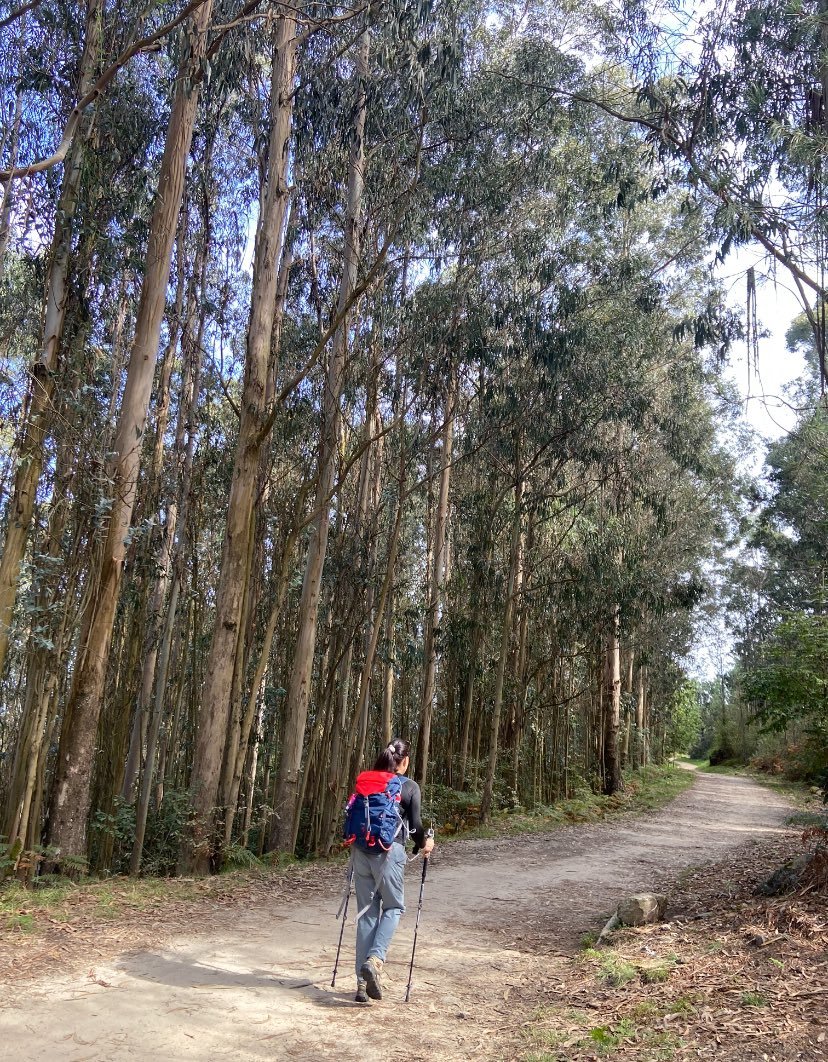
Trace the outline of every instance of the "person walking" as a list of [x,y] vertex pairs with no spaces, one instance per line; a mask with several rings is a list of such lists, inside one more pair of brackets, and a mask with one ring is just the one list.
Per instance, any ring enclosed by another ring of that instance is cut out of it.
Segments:
[[[366,1004],[372,999],[382,1000],[382,972],[389,946],[404,910],[404,873],[407,860],[405,845],[409,837],[414,841],[414,855],[420,851],[427,860],[434,848],[433,831],[426,833],[421,820],[421,793],[418,783],[405,776],[410,764],[410,743],[400,738],[393,740],[379,755],[371,772],[363,772],[357,780],[356,793],[349,804],[345,841],[352,846],[352,862],[358,911],[356,923],[356,965],[357,985],[356,1002]],[[367,810],[369,793],[375,796],[374,807],[370,814],[362,811],[361,795]]]

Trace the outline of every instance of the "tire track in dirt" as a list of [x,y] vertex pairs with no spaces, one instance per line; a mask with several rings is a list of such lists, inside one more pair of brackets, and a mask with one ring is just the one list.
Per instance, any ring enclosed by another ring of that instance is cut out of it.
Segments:
[[363,1008],[353,1003],[353,927],[348,927],[336,990],[329,987],[338,930],[336,892],[303,904],[260,903],[250,910],[224,912],[206,933],[193,924],[192,933],[156,950],[127,953],[82,975],[50,978],[17,988],[0,1001],[0,1053],[4,1058],[64,1062],[148,1062],[288,1059],[384,1062],[402,1038],[405,1054],[417,1062],[519,1058],[521,1023],[526,1020],[525,995],[535,998],[539,983],[554,993],[557,968],[585,930],[596,928],[622,895],[651,887],[662,874],[720,859],[752,839],[795,833],[783,825],[791,808],[775,794],[745,778],[699,774],[693,786],[662,811],[641,818],[559,829],[552,833],[489,841],[460,841],[438,849],[427,878],[411,1004],[402,1003],[408,970],[421,863],[409,867],[407,894],[409,912],[401,924],[386,968],[390,979],[384,1002]]

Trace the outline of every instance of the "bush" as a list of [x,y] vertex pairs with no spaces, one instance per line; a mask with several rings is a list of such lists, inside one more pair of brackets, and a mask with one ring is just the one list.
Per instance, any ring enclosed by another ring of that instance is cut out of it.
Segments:
[[96,866],[96,850],[105,837],[111,837],[113,842],[112,847],[111,870],[116,874],[128,873],[131,853],[134,842],[136,826],[134,804],[128,803],[118,797],[114,800],[112,814],[99,810],[92,817],[91,825],[93,858],[93,866]]
[[147,822],[142,864],[143,873],[150,876],[169,876],[176,874],[178,857],[185,831],[189,823],[191,812],[190,798],[187,790],[167,789],[159,809],[150,809]]
[[[149,876],[168,876],[176,874],[178,855],[190,812],[189,793],[185,790],[166,789],[160,808],[150,807],[148,812],[141,865],[143,874]],[[99,838],[109,835],[114,839],[111,871],[117,874],[128,874],[136,827],[135,821],[136,809],[134,803],[126,803],[119,798],[115,801],[113,813],[109,814],[99,811],[93,817],[92,828]]]
[[254,853],[247,848],[235,842],[224,849],[223,854],[222,869],[232,870],[233,869],[251,869],[263,866],[263,864]]
[[750,765],[754,770],[773,775],[780,775],[785,772],[785,768],[783,764],[781,756],[772,754],[766,754],[762,755],[757,755],[751,758]]
[[432,820],[439,832],[446,833],[457,832],[477,825],[481,794],[476,792],[472,793],[461,792],[442,785],[432,784],[427,789],[427,801],[424,805],[422,816],[424,823],[429,824]]
[[726,766],[740,764],[744,762],[737,749],[729,728],[725,725],[719,725],[717,736],[709,755],[710,766]]

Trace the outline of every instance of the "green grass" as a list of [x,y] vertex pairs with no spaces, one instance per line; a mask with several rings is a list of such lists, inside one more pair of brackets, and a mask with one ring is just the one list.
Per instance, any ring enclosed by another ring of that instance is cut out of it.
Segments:
[[745,773],[752,779],[767,788],[772,790],[791,803],[798,806],[803,812],[814,811],[822,805],[821,798],[812,793],[810,784],[799,781],[792,781],[781,776],[768,774],[764,772],[748,769]]
[[7,929],[18,930],[26,933],[35,931],[35,922],[33,914],[23,913],[13,914],[7,916],[5,921]]
[[746,991],[741,994],[740,1001],[743,1007],[766,1007],[768,1000],[758,992]]
[[[0,885],[0,928],[34,933],[42,931],[51,922],[70,923],[79,917],[115,921],[128,912],[164,909],[168,904],[191,901],[219,890],[227,891],[226,879],[218,877],[206,880],[150,878],[138,879],[115,877],[77,882],[64,878],[50,877],[41,885],[28,889],[13,878]],[[235,875],[235,882],[242,888],[255,876],[262,877],[271,872],[262,871],[257,875],[240,872]]]
[[620,987],[638,978],[645,984],[661,983],[666,982],[679,960],[677,956],[672,954],[659,960],[646,960],[634,961],[623,959],[614,952],[587,947],[581,953],[581,960],[594,966],[598,977],[603,983],[612,987]]
[[660,1016],[660,1011],[658,1006],[651,1001],[643,1000],[633,1005],[630,1012],[632,1017],[638,1020],[650,1017],[656,1017]]
[[609,956],[601,964],[599,974],[600,979],[612,987],[620,987],[635,979],[639,975],[639,970],[634,964],[621,960],[614,956]]
[[77,893],[80,886],[65,878],[34,889],[28,889],[15,880],[7,881],[0,889],[0,914],[8,915],[17,913],[23,908],[39,913],[51,911],[64,904],[67,898]]
[[565,1062],[572,1057],[575,1051],[588,1053],[587,1057],[609,1058],[632,1044],[642,1049],[648,1062],[669,1062],[683,1042],[674,1034],[648,1026],[646,1022],[642,1023],[640,1017],[660,1017],[664,1016],[647,1014],[624,1017],[611,1024],[594,1025],[594,1014],[581,1034],[572,1030],[553,1030],[533,1029],[529,1035],[541,1045],[541,1050],[533,1050],[522,1056],[521,1062]]
[[697,1010],[697,1004],[689,997],[679,997],[671,1001],[660,1005],[649,1000],[643,1000],[634,1004],[630,1011],[631,1016],[639,1020],[649,1018],[662,1019],[669,1014],[693,1015]]
[[702,761],[692,761],[697,765],[697,769],[704,773],[727,775],[743,776],[749,774],[749,768],[744,765],[729,763],[715,765],[711,765],[707,759]]
[[793,826],[800,826],[805,828],[813,826],[819,827],[824,829],[828,827],[828,811],[823,812],[801,811],[793,814],[786,819],[787,824]]
[[664,1013],[671,1014],[676,1014],[691,1015],[697,1012],[697,1007],[696,1002],[687,997],[678,997],[668,1004]]

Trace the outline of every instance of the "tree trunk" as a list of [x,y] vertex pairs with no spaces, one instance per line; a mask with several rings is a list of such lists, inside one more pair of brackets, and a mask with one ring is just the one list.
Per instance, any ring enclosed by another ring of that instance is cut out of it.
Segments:
[[[299,626],[285,709],[286,716],[282,752],[277,773],[273,825],[269,847],[292,852],[300,788],[300,771],[316,639],[317,615],[330,521],[329,506],[335,475],[340,428],[340,399],[344,378],[349,323],[344,319],[334,337],[323,397],[316,498],[317,516],[308,548],[299,612]],[[361,214],[365,162],[364,135],[366,115],[369,35],[366,28],[357,42],[355,75],[358,88],[351,140],[343,270],[338,303],[339,312],[343,312],[355,285],[359,261]]]
[[[20,566],[25,554],[45,453],[45,442],[54,417],[53,402],[65,322],[72,251],[72,237],[86,150],[95,118],[94,109],[86,113],[66,158],[46,281],[42,338],[40,352],[32,368],[30,394],[18,445],[19,456],[8,511],[3,552],[0,561],[0,675],[4,669],[13,612],[17,594]],[[101,36],[101,11],[103,0],[88,0],[84,49],[80,65],[78,89],[81,96],[88,91],[94,81]],[[4,205],[11,195],[11,179],[7,187]]]
[[[295,526],[287,536],[279,568],[277,601],[279,609],[273,609],[252,681],[247,691],[247,702],[242,713],[245,678],[254,637],[256,617],[260,601],[263,581],[254,574],[264,568],[263,551],[264,525],[254,514],[250,542],[250,556],[248,560],[248,583],[244,597],[238,654],[232,690],[226,751],[220,787],[220,803],[224,810],[224,846],[230,845],[244,768],[249,759],[248,746],[259,702],[264,674],[268,661],[277,618],[287,592],[287,569],[298,532]],[[279,353],[289,278],[293,257],[289,242],[285,242],[277,282],[266,390],[266,407],[270,407],[275,395]],[[256,493],[261,509],[266,509],[270,468],[270,450],[264,443],[261,447],[257,477]],[[285,226],[285,240],[289,241],[294,199]],[[305,496],[300,490],[296,511],[297,519]]]
[[635,654],[635,649],[631,646],[627,656],[625,700],[626,707],[623,716],[622,722],[623,732],[621,758],[622,771],[630,762],[630,750],[633,721],[633,716],[631,708],[634,686]]
[[[176,531],[177,506],[165,503],[166,520],[155,565],[155,573],[146,622],[142,670],[122,789],[122,798],[131,803],[140,767],[143,738],[151,705],[164,603],[169,585],[172,552]],[[177,277],[176,296],[171,315],[169,339],[162,363],[155,414],[155,443],[148,477],[149,510],[155,517],[161,500],[161,478],[163,470],[164,442],[169,416],[171,375],[178,343],[184,294],[184,248],[186,243],[188,211],[185,204],[182,210],[177,239]],[[196,276],[202,272],[197,261]],[[113,400],[118,390],[113,383]],[[201,254],[206,253],[202,243]]]
[[[239,784],[248,742],[241,737],[245,722],[242,713],[243,682],[246,663],[245,640],[250,635],[251,611],[251,587],[253,563],[256,550],[255,533],[255,514],[251,512],[251,522],[248,544],[248,556],[244,568],[245,582],[242,595],[235,655],[235,663],[230,692],[224,747],[224,753],[217,805],[219,819],[223,814],[223,828],[216,838],[218,851],[230,845],[235,817]],[[252,721],[256,698],[255,693],[251,690],[245,714]]]
[[[485,824],[490,818],[497,764],[500,721],[506,665],[508,657],[515,598],[515,592],[520,556],[522,517],[522,502],[524,486],[523,475],[519,471],[515,489],[514,511],[510,553],[510,564],[502,629],[500,650],[495,684],[489,746],[489,756],[480,812],[480,823]],[[516,469],[520,468],[519,446],[516,461]]]
[[490,532],[481,551],[481,561],[474,573],[470,597],[472,630],[471,641],[466,667],[462,713],[463,717],[460,757],[459,788],[464,792],[467,788],[469,743],[472,719],[474,714],[474,693],[481,648],[483,643],[483,620],[482,616],[484,584],[491,561],[493,542]]
[[[288,590],[288,568],[299,531],[297,524],[305,499],[305,490],[300,490],[294,505],[296,516],[279,552],[274,551],[273,569],[277,591],[271,605],[270,613],[251,682],[246,684],[246,676],[255,635],[255,627],[264,581],[255,574],[264,570],[264,540],[266,533],[263,519],[254,512],[247,569],[248,584],[243,601],[237,659],[232,687],[225,752],[219,791],[224,815],[224,846],[230,845],[243,774],[250,759],[248,746],[255,718],[259,715],[265,672],[269,663],[274,634]],[[270,408],[275,396],[279,354],[290,270],[294,260],[289,242],[295,200],[292,200],[285,227],[285,238],[277,282],[267,377],[265,407]],[[269,492],[270,451],[264,439],[260,451],[255,493],[260,511],[265,509]],[[247,694],[245,708],[241,712],[246,688]]]
[[[341,811],[341,795],[343,787],[354,774],[352,749],[360,744],[358,736],[346,742],[346,734],[351,686],[353,655],[357,639],[356,630],[346,634],[347,642],[341,657],[338,667],[339,680],[330,721],[330,749],[319,832],[319,845],[326,853],[334,833],[334,824]],[[372,455],[377,445],[369,443],[362,455],[355,516],[349,537],[360,567],[351,586],[339,598],[345,603],[344,614],[361,617],[362,586],[370,585],[371,567],[370,559],[366,568],[361,542],[363,536],[369,500],[370,474]],[[369,393],[364,431],[368,439],[372,439],[375,433],[376,387],[372,385]],[[354,716],[354,726],[358,728],[362,707],[362,685],[359,684],[357,697],[360,706]],[[372,536],[372,550],[376,549],[376,536]],[[370,607],[367,612],[370,625]]]
[[[5,185],[2,204],[0,211],[0,283],[2,283],[5,261],[10,239],[11,223],[11,213],[14,200],[14,178],[9,177]],[[19,88],[15,96],[15,105],[10,142],[9,168],[13,170],[17,164],[19,140],[19,131],[22,113],[22,92]]]
[[392,740],[394,685],[395,620],[395,601],[393,581],[392,575],[392,583],[389,592],[385,610],[384,623],[384,652],[385,656],[382,671],[382,741],[387,744]]
[[646,707],[645,698],[646,670],[645,666],[640,664],[638,668],[638,693],[636,705],[634,753],[634,768],[640,768],[646,766],[648,759],[646,732]]
[[254,697],[251,692],[251,698],[259,706],[256,716],[256,724],[254,740],[247,759],[246,784],[246,795],[242,828],[241,845],[247,849],[249,842],[249,834],[252,816],[257,768],[262,736],[263,703],[256,690]]
[[388,547],[386,571],[380,593],[375,616],[371,618],[367,635],[369,640],[366,648],[359,688],[360,692],[355,712],[355,721],[358,728],[358,738],[352,774],[356,774],[361,768],[364,756],[367,731],[370,685],[370,678],[382,629],[382,617],[385,611],[385,604],[394,579],[397,553],[401,532],[403,509],[403,499],[401,491],[398,496],[397,507]]
[[[77,578],[77,567],[73,566],[65,582],[59,576],[64,545],[63,541],[68,517],[68,505],[54,501],[50,509],[46,542],[41,548],[52,562],[41,584],[42,598],[38,603],[43,615],[52,617],[46,636],[52,641],[52,647],[30,640],[24,707],[19,727],[6,803],[6,820],[0,819],[0,832],[11,847],[19,840],[24,848],[38,844],[41,838],[28,832],[32,808],[37,797],[36,786],[48,753],[48,736],[54,716],[50,712],[58,687],[58,672],[70,619],[69,613]],[[56,461],[54,494],[63,498],[70,489],[75,461],[71,447],[60,445]]]
[[261,431],[266,417],[267,377],[275,313],[280,257],[285,244],[284,225],[288,202],[288,149],[292,119],[298,22],[292,16],[278,19],[274,30],[270,104],[271,126],[267,175],[256,234],[250,316],[241,411],[216,603],[215,625],[209,652],[199,715],[190,791],[194,816],[192,832],[183,843],[179,863],[182,873],[207,873],[220,845],[224,832],[215,818],[228,722],[228,710],[237,655],[256,486],[261,451],[269,434]]
[[519,547],[520,552],[515,591],[518,616],[518,639],[513,670],[515,681],[510,724],[510,732],[512,763],[511,769],[513,798],[516,804],[520,804],[520,759],[522,742],[525,725],[527,690],[525,678],[526,668],[528,625],[528,608],[523,593],[525,578],[525,556],[527,549],[531,550],[533,535],[533,521],[530,513],[528,532],[525,545],[522,535]]
[[420,713],[420,724],[414,778],[424,790],[427,779],[436,682],[437,657],[436,632],[440,622],[442,599],[445,587],[447,568],[447,535],[455,408],[457,396],[457,373],[452,371],[444,409],[444,423],[442,432],[440,485],[434,525],[434,540],[424,641],[425,670]]
[[620,606],[616,604],[613,611],[610,630],[607,640],[605,654],[605,681],[604,700],[605,722],[603,752],[604,793],[609,796],[623,789],[623,781],[621,773],[620,739],[621,677],[620,648]]
[[[188,298],[188,309],[181,344],[184,365],[173,452],[180,463],[179,479],[173,495],[166,504],[167,518],[159,563],[160,571],[170,583],[165,613],[152,654],[152,670],[148,677],[145,669],[142,680],[151,682],[151,699],[147,702],[148,723],[143,771],[136,813],[136,828],[130,862],[130,874],[137,875],[141,866],[146,825],[152,790],[158,741],[164,719],[172,644],[176,626],[178,604],[184,581],[184,567],[189,550],[189,514],[197,430],[195,414],[198,406],[204,349],[206,271],[209,252],[208,206],[205,201],[202,239],[196,257],[196,268]],[[163,794],[163,776],[159,771],[161,781],[156,803],[159,807]],[[162,617],[163,596],[159,604],[158,621]],[[136,720],[140,727],[141,713],[136,713]],[[175,703],[180,701],[183,687]]]
[[50,829],[50,843],[59,850],[59,857],[84,855],[90,799],[89,785],[108,657],[136,491],[141,453],[171,265],[171,256],[198,101],[198,76],[205,50],[213,0],[207,0],[188,21],[187,46],[179,71],[150,227],[146,265],[128,371],[115,440],[112,472],[113,498],[104,552],[91,578],[94,588],[85,610],[82,639],[72,689],[64,715],[55,780]]

